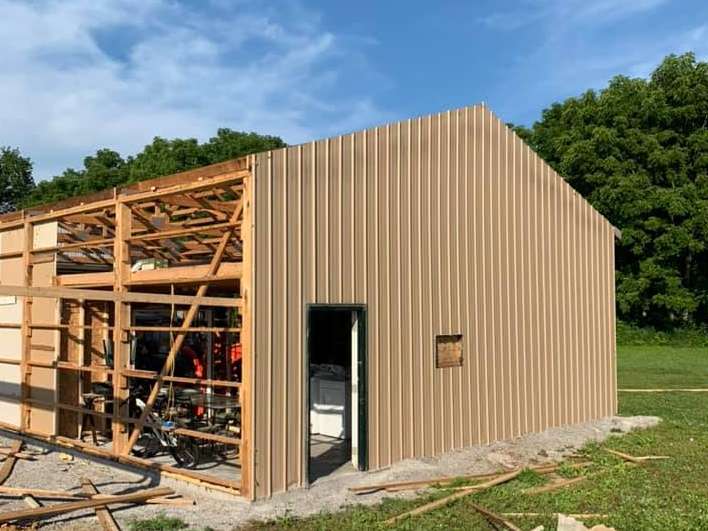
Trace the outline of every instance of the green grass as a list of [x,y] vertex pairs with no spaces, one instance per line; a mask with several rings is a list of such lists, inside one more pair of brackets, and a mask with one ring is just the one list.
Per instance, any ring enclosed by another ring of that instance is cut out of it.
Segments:
[[[681,388],[708,387],[708,348],[667,347],[663,346],[654,347],[625,346],[619,347],[618,360],[618,384],[620,388]],[[623,401],[627,396],[623,395],[620,397]],[[642,399],[648,399],[643,394]]]
[[[664,421],[653,428],[611,438],[600,445],[590,444],[582,451],[595,464],[587,471],[595,475],[583,482],[559,491],[532,496],[522,493],[523,489],[545,483],[548,479],[526,471],[514,481],[459,500],[444,508],[402,522],[393,529],[491,529],[471,506],[471,501],[497,512],[578,513],[609,514],[609,519],[584,521],[589,526],[602,523],[620,530],[708,530],[708,393],[692,394],[684,393],[636,394],[620,393],[620,415],[657,415]],[[618,383],[623,388],[708,387],[708,348],[653,347],[620,347],[618,355]],[[446,495],[447,491],[434,490],[414,500],[386,499],[375,507],[352,506],[341,511],[300,519],[289,516],[277,520],[250,524],[250,530],[292,529],[317,530],[335,529],[339,531],[382,528],[385,519]],[[650,462],[642,466],[632,466],[606,452],[602,448],[612,448],[635,455],[669,455],[672,459]],[[526,531],[542,524],[547,530],[556,529],[552,517],[509,519]],[[560,474],[569,477],[579,472],[565,469]]]
[[187,524],[179,518],[169,517],[163,514],[148,519],[136,520],[130,523],[129,529],[132,531],[175,531],[188,528]]

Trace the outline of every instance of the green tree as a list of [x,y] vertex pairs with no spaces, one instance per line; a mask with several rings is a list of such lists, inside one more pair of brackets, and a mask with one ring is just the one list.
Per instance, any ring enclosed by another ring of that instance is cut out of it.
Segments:
[[71,197],[92,193],[125,183],[128,177],[128,165],[117,152],[107,149],[102,149],[97,151],[95,155],[89,156],[84,159],[84,166],[83,170],[68,169],[58,176],[50,180],[40,182],[24,202],[22,206],[30,206],[57,201]]
[[530,129],[516,128],[534,149],[562,175],[612,223],[622,230],[622,239],[617,244],[617,302],[620,317],[633,322],[665,328],[708,321],[708,116],[708,63],[696,61],[692,53],[668,56],[647,79],[614,78],[601,92],[588,91],[580,96],[552,105]]
[[32,175],[32,163],[30,159],[22,156],[18,149],[12,149],[8,147],[2,147],[0,150],[0,214],[14,210],[34,188],[35,184]]
[[124,159],[116,152],[109,149],[98,150],[96,154],[85,158],[83,170],[67,169],[60,175],[46,181],[40,182],[34,191],[22,202],[22,206],[31,206],[48,203],[121,185],[159,177],[239,157],[253,153],[286,146],[284,142],[278,137],[233,131],[229,129],[219,129],[216,136],[201,145],[196,139],[177,139],[169,140],[157,137],[137,155]]

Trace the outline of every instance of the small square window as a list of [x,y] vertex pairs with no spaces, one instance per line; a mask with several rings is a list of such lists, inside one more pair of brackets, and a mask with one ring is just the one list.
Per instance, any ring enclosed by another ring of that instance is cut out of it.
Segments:
[[436,345],[435,358],[436,368],[442,368],[459,367],[463,365],[462,334],[457,335],[440,335],[436,336]]

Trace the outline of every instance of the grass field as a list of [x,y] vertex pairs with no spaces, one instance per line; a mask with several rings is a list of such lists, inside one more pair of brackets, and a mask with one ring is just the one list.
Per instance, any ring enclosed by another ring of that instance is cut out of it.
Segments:
[[[520,490],[547,480],[529,472],[508,484],[462,499],[447,507],[401,523],[396,529],[491,529],[468,504],[473,502],[497,512],[578,513],[609,514],[609,519],[587,520],[585,524],[603,523],[621,530],[708,530],[708,393],[627,394],[620,393],[620,415],[656,415],[665,419],[659,426],[620,437],[613,437],[600,446],[590,445],[584,451],[595,464],[591,469],[597,476],[564,490],[533,496],[524,495]],[[660,347],[622,347],[618,354],[618,384],[622,388],[708,387],[708,349]],[[389,499],[377,507],[353,507],[335,514],[325,514],[306,519],[284,519],[255,525],[254,529],[365,529],[377,527],[387,518],[442,496],[445,492],[433,492],[416,500],[406,501]],[[669,455],[671,460],[651,462],[640,467],[628,465],[603,451],[602,447],[617,449],[635,455]],[[546,529],[555,529],[553,518],[509,518],[522,529],[530,529],[543,524]]]
[[[638,394],[620,393],[620,415],[656,415],[664,420],[657,427],[611,438],[601,445],[588,445],[583,452],[595,464],[584,473],[592,473],[594,477],[560,491],[532,496],[522,493],[522,489],[545,483],[547,479],[527,471],[514,481],[462,499],[442,509],[402,522],[392,529],[491,529],[471,506],[471,501],[497,512],[572,513],[608,514],[609,518],[583,521],[588,526],[602,523],[620,530],[708,530],[708,393],[674,393]],[[651,388],[708,387],[708,348],[675,348],[663,347],[621,347],[618,354],[618,380],[620,388]],[[444,491],[433,491],[415,500],[387,500],[375,507],[354,506],[337,513],[319,515],[304,519],[284,518],[275,521],[253,524],[250,529],[277,529],[338,530],[383,528],[382,523],[385,519],[446,495]],[[612,448],[636,455],[668,455],[671,459],[638,466],[631,465],[605,452],[602,448]],[[542,524],[546,530],[555,529],[554,519],[550,517],[508,518],[526,531]]]

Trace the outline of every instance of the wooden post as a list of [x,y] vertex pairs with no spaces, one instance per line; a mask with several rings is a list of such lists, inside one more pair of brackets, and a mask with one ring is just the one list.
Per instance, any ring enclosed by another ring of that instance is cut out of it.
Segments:
[[[32,297],[24,297],[23,301],[22,324],[21,380],[21,418],[20,425],[22,430],[30,429],[30,416],[31,412],[28,400],[30,397],[30,383],[31,367],[27,364],[31,356],[31,343]],[[32,277],[33,267],[31,259],[31,251],[33,244],[34,229],[32,223],[25,218],[23,228],[23,251],[22,255],[23,261],[24,280],[23,284],[28,287],[32,286]]]
[[[120,451],[121,455],[128,455],[137,441],[147,417],[151,412],[164,378],[170,372],[176,357],[182,346],[188,330],[199,309],[202,297],[206,294],[209,284],[204,283],[199,285],[195,298],[191,304],[180,329],[177,333],[161,371],[153,385],[150,393],[138,421],[135,425],[126,445]],[[210,263],[207,275],[211,276],[217,273],[223,257],[235,229],[235,221],[241,216],[243,205],[243,199],[234,212],[230,221],[230,226],[221,236],[218,247]],[[117,323],[115,329],[119,329]]]
[[[129,365],[130,344],[124,328],[130,325],[130,304],[117,299],[114,304],[113,357],[113,391],[114,415],[112,421],[112,431],[113,451],[120,454],[126,445],[128,437],[127,428],[122,419],[128,416],[128,404],[129,392],[127,382],[121,371]],[[116,201],[116,227],[114,245],[114,291],[120,293],[126,292],[128,288],[125,284],[129,279],[131,265],[129,240],[132,228],[132,215],[128,205]]]
[[241,317],[241,326],[240,339],[242,355],[241,386],[239,390],[239,399],[241,403],[241,445],[239,450],[241,461],[241,494],[248,499],[254,499],[253,477],[252,426],[253,413],[252,408],[252,376],[253,364],[251,331],[252,323],[252,278],[253,236],[254,220],[252,214],[254,175],[255,156],[251,158],[251,176],[244,180],[243,205],[243,216],[241,230],[243,257],[242,277],[240,281],[240,296],[244,304],[240,307]]

